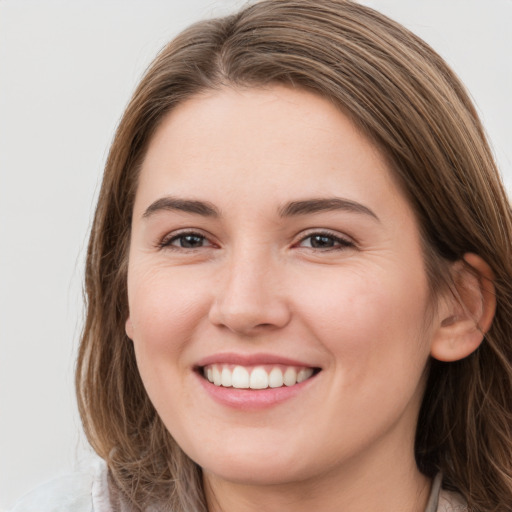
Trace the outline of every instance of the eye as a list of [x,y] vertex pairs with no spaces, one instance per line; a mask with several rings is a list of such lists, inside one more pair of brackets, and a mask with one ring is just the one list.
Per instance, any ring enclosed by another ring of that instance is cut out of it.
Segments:
[[207,247],[212,245],[209,241],[204,235],[194,232],[183,232],[165,238],[158,244],[160,248],[181,249],[195,249],[203,247]]
[[331,250],[342,249],[355,246],[350,240],[349,240],[327,232],[316,232],[308,235],[300,240],[297,247],[302,247],[323,250]]

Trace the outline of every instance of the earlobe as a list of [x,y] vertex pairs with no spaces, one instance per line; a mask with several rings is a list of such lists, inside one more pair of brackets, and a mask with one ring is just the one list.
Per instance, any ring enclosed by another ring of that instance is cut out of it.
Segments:
[[431,349],[431,355],[436,359],[447,362],[459,360],[465,358],[477,349],[483,340],[485,334],[489,329],[495,314],[496,302],[493,272],[487,263],[480,257],[475,254],[468,253],[453,265],[453,286],[442,299],[439,308],[439,324],[432,340]]
[[125,330],[127,337],[133,340],[133,325],[131,320],[129,316],[125,323]]

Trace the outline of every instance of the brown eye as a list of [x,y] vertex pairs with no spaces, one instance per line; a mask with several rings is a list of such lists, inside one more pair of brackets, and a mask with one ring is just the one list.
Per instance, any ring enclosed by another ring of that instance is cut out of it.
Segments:
[[204,236],[199,235],[195,234],[184,234],[186,235],[181,235],[172,239],[170,244],[176,246],[183,248],[187,248],[189,249],[196,248],[204,246],[206,240]]
[[196,249],[211,246],[211,244],[205,236],[198,233],[190,232],[186,232],[184,233],[180,233],[171,237],[166,237],[162,242],[158,244],[160,248],[179,249]]
[[310,241],[311,247],[316,248],[330,248],[334,247],[336,243],[332,236],[331,237],[323,235],[315,235],[310,237]]
[[298,246],[303,247],[322,250],[336,249],[342,249],[348,247],[352,247],[353,243],[347,240],[331,234],[327,233],[314,233],[302,239]]

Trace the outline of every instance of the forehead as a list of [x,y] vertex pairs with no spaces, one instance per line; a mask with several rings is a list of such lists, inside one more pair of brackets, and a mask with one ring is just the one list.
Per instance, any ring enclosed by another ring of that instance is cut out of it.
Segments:
[[325,98],[306,91],[279,86],[263,89],[238,89],[228,88],[196,95],[179,105],[164,118],[151,141],[142,166],[136,203],[136,208],[160,195],[208,196],[211,201],[224,203],[228,201],[249,207],[256,199],[260,204],[265,200],[280,202],[314,196],[350,196],[352,200],[379,201],[386,200],[393,202],[403,197],[395,183],[387,161],[375,145],[356,128],[349,118]]

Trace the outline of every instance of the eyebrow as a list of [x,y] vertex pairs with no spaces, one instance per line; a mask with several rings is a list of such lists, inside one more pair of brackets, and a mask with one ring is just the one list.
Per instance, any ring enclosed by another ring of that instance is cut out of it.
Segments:
[[351,200],[340,198],[315,198],[313,199],[295,201],[288,203],[279,209],[279,216],[284,217],[297,216],[326,211],[332,211],[339,210],[367,215],[379,221],[378,216],[369,208],[357,202]]
[[[327,211],[334,211],[339,210],[367,215],[379,221],[378,216],[369,208],[357,202],[351,200],[340,198],[314,198],[309,200],[292,201],[279,208],[278,212],[280,217],[289,217],[298,216]],[[220,212],[212,203],[204,201],[178,198],[171,196],[165,196],[153,202],[144,212],[143,218],[147,218],[160,211],[178,211],[195,214],[208,217],[220,217]]]
[[142,217],[147,218],[160,211],[178,211],[210,217],[219,217],[220,215],[219,210],[211,203],[203,201],[186,199],[182,199],[170,196],[166,196],[154,201],[145,211]]

